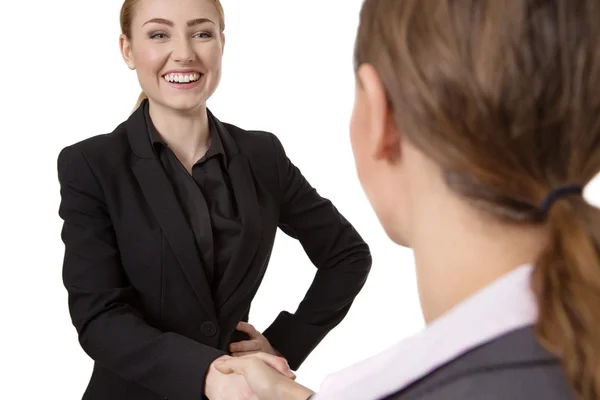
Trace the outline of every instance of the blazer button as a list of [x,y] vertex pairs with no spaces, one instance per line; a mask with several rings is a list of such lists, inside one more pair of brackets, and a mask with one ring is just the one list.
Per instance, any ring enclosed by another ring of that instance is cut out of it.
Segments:
[[214,323],[210,321],[207,321],[201,324],[201,334],[206,337],[214,337],[217,332],[217,327]]

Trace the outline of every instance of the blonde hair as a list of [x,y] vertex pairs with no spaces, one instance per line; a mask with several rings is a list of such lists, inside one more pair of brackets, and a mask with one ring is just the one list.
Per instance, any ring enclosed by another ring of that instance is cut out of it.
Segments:
[[443,169],[447,185],[458,194],[487,213],[509,223],[546,225],[549,233],[549,244],[536,262],[532,284],[540,309],[536,328],[538,340],[561,359],[565,374],[578,397],[585,400],[600,399],[600,211],[578,196],[564,197],[546,214],[539,204],[552,189],[568,184],[584,186],[600,172],[600,54],[597,47],[600,40],[600,2],[596,0],[509,0],[459,0],[453,1],[401,0],[365,0],[361,14],[355,52],[355,68],[363,63],[373,65],[382,80],[395,121],[404,136]]
[[[120,22],[122,34],[128,37],[126,38],[131,38],[131,25],[135,9],[140,0],[125,0],[122,6],[120,13]],[[222,34],[225,29],[225,19],[224,10],[220,0],[212,0],[219,14],[219,20],[220,30]],[[142,91],[139,96],[136,103],[134,110],[138,108],[142,104],[143,100],[147,98],[146,94]]]

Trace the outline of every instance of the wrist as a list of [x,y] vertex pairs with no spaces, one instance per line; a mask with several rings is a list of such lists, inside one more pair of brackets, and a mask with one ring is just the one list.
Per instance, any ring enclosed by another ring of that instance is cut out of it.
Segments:
[[294,381],[286,379],[281,379],[277,384],[275,388],[276,399],[281,400],[305,400],[315,393],[311,390],[299,384]]
[[209,394],[213,392],[214,386],[214,381],[219,372],[214,366],[215,362],[224,359],[231,357],[227,355],[224,355],[217,358],[210,364],[207,372],[205,376],[204,387],[204,394],[210,398]]

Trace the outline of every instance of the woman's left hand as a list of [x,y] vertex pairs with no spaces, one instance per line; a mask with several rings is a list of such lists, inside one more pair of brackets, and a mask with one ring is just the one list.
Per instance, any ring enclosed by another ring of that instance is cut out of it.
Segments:
[[272,347],[267,338],[255,329],[251,324],[244,322],[239,322],[236,329],[245,333],[250,337],[250,340],[241,341],[230,344],[230,351],[232,356],[237,357],[249,355],[259,352],[265,353],[280,357],[282,356],[277,350]]
[[295,382],[278,371],[284,370],[287,363],[283,358],[263,353],[254,353],[256,354],[234,358],[233,357],[215,362],[215,368],[222,373],[227,374],[233,373],[244,376],[247,383],[259,400],[263,399],[276,400],[304,400],[314,393],[311,390]]

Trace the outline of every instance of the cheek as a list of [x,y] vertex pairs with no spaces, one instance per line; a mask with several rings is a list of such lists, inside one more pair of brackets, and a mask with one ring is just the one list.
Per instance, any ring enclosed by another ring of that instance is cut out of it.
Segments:
[[201,41],[192,43],[194,53],[195,53],[198,62],[202,63],[205,67],[210,68],[220,67],[222,60],[223,52],[222,45],[222,41],[218,39],[213,39],[209,41]]
[[369,151],[368,152],[367,135],[366,128],[364,122],[364,117],[361,110],[360,104],[355,104],[350,123],[350,139],[354,157],[356,170],[359,180],[364,187],[367,170]]
[[387,171],[373,157],[372,145],[369,141],[369,129],[368,116],[365,111],[365,106],[358,101],[355,105],[353,111],[350,124],[350,138],[355,160],[356,172],[364,192],[380,222],[387,232],[389,228],[389,208],[386,203],[388,199],[389,191],[389,186],[385,175]]
[[209,97],[215,92],[222,78],[222,53],[219,46],[211,46],[208,48],[203,48],[201,52],[198,53],[198,57],[204,68],[208,71],[207,78],[207,85],[205,88],[205,92]]
[[165,60],[165,55],[156,49],[150,48],[141,48],[134,53],[134,58],[137,70],[142,73],[147,74],[154,74],[160,70],[164,66]]
[[220,66],[222,62],[223,51],[220,42],[215,42],[215,45],[210,48],[209,56],[211,64]]

